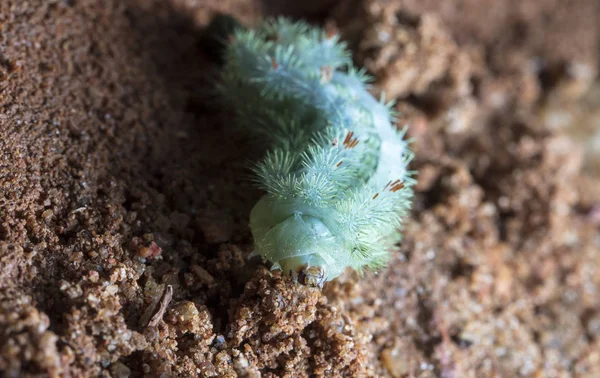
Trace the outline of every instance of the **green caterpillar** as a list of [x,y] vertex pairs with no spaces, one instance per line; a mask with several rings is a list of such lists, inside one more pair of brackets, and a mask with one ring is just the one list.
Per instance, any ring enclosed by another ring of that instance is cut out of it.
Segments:
[[414,180],[407,166],[413,157],[403,133],[394,127],[391,106],[375,99],[367,90],[368,78],[364,71],[353,68],[348,50],[336,34],[283,18],[266,21],[254,30],[236,28],[225,44],[224,64],[220,90],[227,103],[235,112],[239,124],[262,138],[269,148],[264,158],[255,165],[256,183],[267,192],[250,213],[250,225],[257,254],[272,262],[272,269],[280,269],[303,284],[322,287],[323,282],[337,278],[348,266],[360,271],[366,267],[376,269],[385,265],[391,247],[400,240],[399,227],[411,204]]

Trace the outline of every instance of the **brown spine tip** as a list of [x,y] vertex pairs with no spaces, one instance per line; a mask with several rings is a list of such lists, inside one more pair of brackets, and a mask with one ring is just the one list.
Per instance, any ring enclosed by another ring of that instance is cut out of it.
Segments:
[[271,62],[273,69],[278,69],[279,65],[275,59],[275,58],[271,56],[271,58],[270,56]]
[[350,131],[346,136],[343,143],[346,149],[352,148],[356,146],[358,143],[358,138],[354,138],[354,132]]
[[376,193],[373,197],[372,199],[376,199],[379,195],[379,193]]
[[337,28],[333,22],[330,22],[326,24],[325,29],[326,39],[332,39],[338,33],[338,29]]
[[352,131],[348,133],[345,138],[343,144],[345,145],[349,143],[354,133],[354,131],[353,133]]
[[403,188],[404,188],[404,184],[403,182],[392,186],[390,189],[391,192],[395,192]]
[[338,164],[337,162],[336,167],[340,167],[342,165],[342,161],[338,162]]

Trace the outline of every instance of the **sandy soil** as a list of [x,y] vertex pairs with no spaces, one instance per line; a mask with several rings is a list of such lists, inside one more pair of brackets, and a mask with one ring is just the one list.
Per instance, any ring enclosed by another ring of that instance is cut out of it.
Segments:
[[[81,0],[0,1],[0,374],[7,377],[167,376],[246,377],[600,377],[600,199],[599,160],[593,137],[600,127],[597,77],[600,5],[590,0],[482,2],[478,0],[398,1],[359,0],[288,2],[225,0]],[[320,290],[297,286],[247,256],[252,249],[247,214],[260,195],[248,179],[247,163],[262,153],[243,136],[235,133],[228,109],[219,108],[213,90],[219,67],[202,31],[216,12],[228,12],[250,25],[266,14],[286,12],[336,26],[352,45],[357,63],[366,66],[377,79],[374,89],[397,99],[402,122],[416,139],[414,168],[420,171],[415,203],[403,240],[388,269],[361,278],[350,272]]]

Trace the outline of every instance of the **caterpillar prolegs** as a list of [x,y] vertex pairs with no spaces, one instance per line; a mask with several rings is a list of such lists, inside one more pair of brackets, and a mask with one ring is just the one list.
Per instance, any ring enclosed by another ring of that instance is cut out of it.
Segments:
[[266,20],[255,30],[235,29],[226,42],[221,92],[235,113],[237,122],[266,142],[268,153],[254,166],[256,183],[266,192],[250,213],[250,225],[257,253],[272,262],[273,269],[280,269],[305,285],[318,286],[337,277],[349,266],[359,271],[366,267],[376,269],[386,264],[390,248],[400,240],[399,227],[411,204],[413,179],[407,168],[412,156],[403,132],[394,127],[391,106],[375,99],[367,90],[368,76],[353,67],[348,50],[336,34],[283,18]]

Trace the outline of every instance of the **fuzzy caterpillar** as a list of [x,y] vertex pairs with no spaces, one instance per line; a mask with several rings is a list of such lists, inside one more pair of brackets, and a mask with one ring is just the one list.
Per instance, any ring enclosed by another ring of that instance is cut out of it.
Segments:
[[349,52],[337,35],[283,18],[266,21],[255,30],[236,29],[226,43],[220,91],[229,105],[234,109],[238,123],[262,138],[269,148],[264,158],[255,165],[256,182],[266,192],[250,213],[250,227],[254,238],[255,252],[273,263],[273,269],[280,269],[306,285],[318,286],[337,277],[349,266],[361,272],[364,267],[377,269],[385,265],[391,247],[400,240],[400,224],[411,205],[413,180],[407,168],[412,156],[403,134],[394,127],[391,106],[375,99],[367,90],[368,76],[352,66]]

